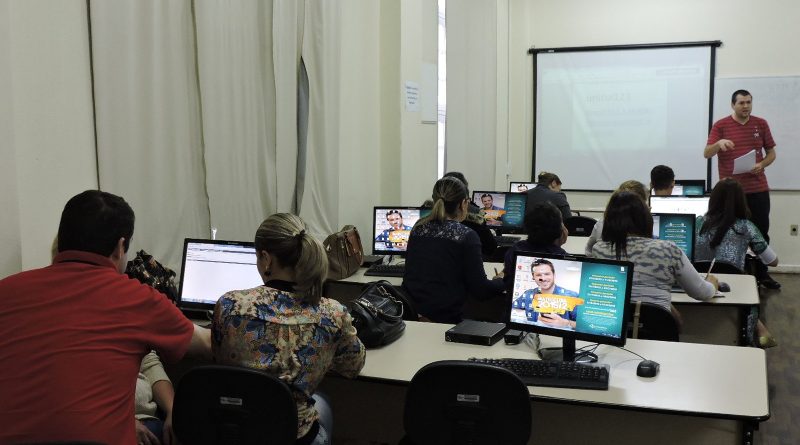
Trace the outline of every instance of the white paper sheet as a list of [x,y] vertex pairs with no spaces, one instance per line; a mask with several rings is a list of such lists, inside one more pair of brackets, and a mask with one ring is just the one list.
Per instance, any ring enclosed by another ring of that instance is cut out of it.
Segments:
[[749,172],[755,166],[756,162],[756,150],[752,150],[747,153],[739,157],[734,159],[734,166],[732,174],[740,174]]

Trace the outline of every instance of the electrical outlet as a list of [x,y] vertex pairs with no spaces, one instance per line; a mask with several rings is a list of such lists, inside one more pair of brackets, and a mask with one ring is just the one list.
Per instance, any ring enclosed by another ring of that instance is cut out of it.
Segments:
[[794,225],[790,225],[790,235],[793,236],[798,236],[798,225],[796,224],[792,224]]

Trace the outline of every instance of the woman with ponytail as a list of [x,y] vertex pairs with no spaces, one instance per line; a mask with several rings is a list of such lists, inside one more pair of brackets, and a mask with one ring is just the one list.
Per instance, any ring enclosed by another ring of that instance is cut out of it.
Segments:
[[255,368],[275,376],[288,384],[294,394],[298,412],[298,444],[330,444],[332,439],[332,420],[328,403],[314,392],[328,369],[347,377],[355,377],[364,365],[365,348],[358,338],[350,314],[342,304],[321,296],[328,267],[327,257],[321,243],[308,233],[302,220],[294,214],[280,213],[268,217],[257,230],[255,237],[258,270],[265,284],[249,290],[233,290],[222,296],[216,305],[212,322],[212,351],[216,362],[220,364]]
[[502,279],[488,280],[483,267],[480,241],[476,232],[460,223],[467,217],[469,200],[466,186],[458,178],[446,176],[437,181],[433,188],[432,199],[433,204],[430,215],[418,221],[412,230],[408,244],[403,288],[416,304],[419,314],[435,322],[458,323],[463,319],[463,307],[468,296],[482,300],[501,295],[503,288]]

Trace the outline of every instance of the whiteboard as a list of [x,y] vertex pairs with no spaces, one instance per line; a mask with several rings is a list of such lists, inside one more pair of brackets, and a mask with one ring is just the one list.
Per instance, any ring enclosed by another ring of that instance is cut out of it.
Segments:
[[[748,91],[753,95],[753,115],[766,119],[769,124],[776,146],[776,161],[765,170],[771,190],[800,190],[800,175],[797,170],[800,165],[800,76],[787,76],[785,77],[753,77],[717,78],[715,82],[713,122],[731,114],[730,99],[733,92],[741,88]],[[712,160],[712,185],[718,181],[718,172],[715,156]]]

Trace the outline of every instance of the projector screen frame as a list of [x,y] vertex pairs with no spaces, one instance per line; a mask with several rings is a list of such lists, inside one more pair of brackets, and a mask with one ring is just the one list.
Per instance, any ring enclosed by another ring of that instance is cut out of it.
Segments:
[[[712,41],[678,42],[608,45],[577,47],[529,48],[527,52],[533,56],[533,74],[532,78],[533,84],[532,92],[533,96],[532,129],[532,162],[531,177],[536,178],[538,174],[536,162],[537,120],[537,76],[538,72],[537,59],[539,53],[585,52],[623,50],[656,49],[700,47],[709,47],[710,55],[709,80],[710,78],[707,119],[707,132],[709,132],[713,124],[713,119],[716,53],[716,49],[723,44],[719,39]],[[706,192],[711,189],[712,173],[712,162],[708,158],[706,168]],[[564,188],[565,191],[588,192],[612,192],[613,190],[573,188]],[[698,141],[698,147],[702,147],[705,141]]]

